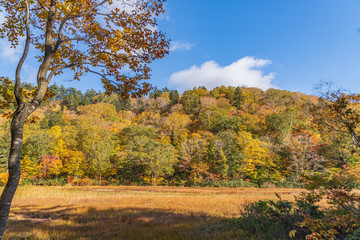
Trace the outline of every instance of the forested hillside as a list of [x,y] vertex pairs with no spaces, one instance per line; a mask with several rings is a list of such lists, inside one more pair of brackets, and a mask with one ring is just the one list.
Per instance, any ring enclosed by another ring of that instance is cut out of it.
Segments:
[[[331,175],[345,172],[350,173],[359,167],[359,157],[351,140],[345,133],[330,130],[327,124],[323,124],[326,118],[332,119],[331,114],[326,115],[324,110],[319,107],[319,98],[300,93],[274,89],[264,91],[255,88],[237,87],[218,87],[209,91],[203,87],[187,91],[180,95],[177,91],[167,89],[153,90],[148,97],[123,100],[115,94],[109,96],[91,89],[83,93],[73,88],[67,88],[52,85],[47,99],[42,105],[30,118],[24,130],[24,141],[22,155],[22,184],[43,184],[52,185],[68,183],[74,185],[101,184],[136,184],[204,186],[298,186],[301,175],[317,172],[325,172]],[[8,117],[14,109],[11,105],[3,109],[0,121],[0,180],[3,185],[6,180],[6,164],[9,148],[10,133],[9,129],[10,121]],[[25,96],[35,90],[31,85],[25,84],[22,91]],[[6,90],[2,87],[2,97],[7,99]]]

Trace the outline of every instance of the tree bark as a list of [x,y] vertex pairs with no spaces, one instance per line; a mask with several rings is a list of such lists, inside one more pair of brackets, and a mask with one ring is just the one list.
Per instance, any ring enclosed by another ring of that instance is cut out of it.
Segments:
[[21,173],[20,162],[22,145],[23,137],[23,127],[27,118],[36,108],[26,103],[22,103],[14,113],[11,125],[11,146],[8,161],[8,172],[9,174],[7,183],[4,189],[0,198],[0,238],[1,240],[8,220],[10,209],[13,197],[19,184]]

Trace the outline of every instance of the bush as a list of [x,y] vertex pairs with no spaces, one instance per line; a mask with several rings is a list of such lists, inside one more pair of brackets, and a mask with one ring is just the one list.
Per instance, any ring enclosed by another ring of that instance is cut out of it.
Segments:
[[116,186],[120,185],[120,181],[116,179],[113,179],[113,178],[109,180],[109,185]]
[[50,186],[62,186],[66,185],[66,180],[63,178],[59,178],[55,179],[40,179],[33,182],[33,184],[37,185]]
[[268,200],[264,201],[260,201],[248,204],[244,209],[242,213],[242,218],[239,219],[239,227],[248,231],[250,235],[258,236],[258,239],[288,239],[290,232],[295,230],[297,234],[294,239],[304,239],[306,235],[310,233],[307,229],[304,230],[296,224],[303,221],[305,215],[310,215],[317,218],[321,213],[317,207],[307,204],[302,201],[291,202],[283,200],[279,197],[279,201]]
[[[239,221],[239,227],[246,230],[251,234],[255,236],[261,236],[261,239],[286,239],[290,238],[295,239],[318,240],[322,239],[331,240],[351,240],[360,239],[360,195],[352,191],[354,185],[351,180],[340,176],[331,179],[318,175],[305,178],[306,185],[308,192],[303,193],[292,202],[281,200],[279,195],[279,201],[268,200],[252,203],[246,206]],[[318,203],[325,198],[329,207],[320,209]]]
[[232,188],[247,187],[257,187],[257,185],[253,183],[239,179],[235,179],[233,180],[212,181],[209,181],[203,182],[199,184],[201,187],[228,187]]
[[[96,184],[98,181],[88,178],[78,178],[76,179],[72,178],[70,182],[68,177],[67,183],[68,181],[68,185],[69,184],[73,186],[87,186],[96,185]],[[102,182],[104,182],[103,180]]]
[[304,183],[301,182],[296,180],[294,176],[288,176],[282,181],[278,181],[280,182],[275,183],[276,187],[281,188],[304,188]]

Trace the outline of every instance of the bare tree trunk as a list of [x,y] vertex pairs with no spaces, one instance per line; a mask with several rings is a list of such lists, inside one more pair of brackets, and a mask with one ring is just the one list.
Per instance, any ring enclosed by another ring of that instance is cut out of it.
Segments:
[[20,161],[22,145],[23,137],[23,128],[26,119],[30,114],[25,104],[22,104],[17,110],[14,114],[11,125],[11,145],[10,152],[8,160],[8,173],[9,171],[8,181],[2,193],[0,200],[0,238],[1,240],[7,223],[12,200],[19,183],[21,174]]

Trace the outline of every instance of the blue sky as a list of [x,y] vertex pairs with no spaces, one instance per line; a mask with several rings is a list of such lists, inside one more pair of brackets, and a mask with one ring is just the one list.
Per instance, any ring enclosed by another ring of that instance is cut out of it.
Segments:
[[[344,88],[360,93],[360,0],[303,0],[299,1],[289,0],[168,0],[166,4],[166,12],[159,21],[159,27],[172,41],[171,51],[168,56],[152,64],[152,76],[151,83],[160,88],[167,86],[172,89],[185,90],[201,84],[209,88],[224,85],[242,85],[253,86],[265,89],[272,87],[294,91],[299,91],[311,94],[315,84],[322,80],[333,81]],[[8,50],[5,43],[0,42],[0,49],[3,56],[0,60],[0,66],[3,75],[12,76],[18,53]],[[56,83],[68,86],[74,86],[83,90],[90,88],[101,89],[101,85],[95,76],[84,79],[80,82],[66,82],[67,76],[61,76],[56,79]],[[30,81],[36,74],[29,62],[22,76]]]

